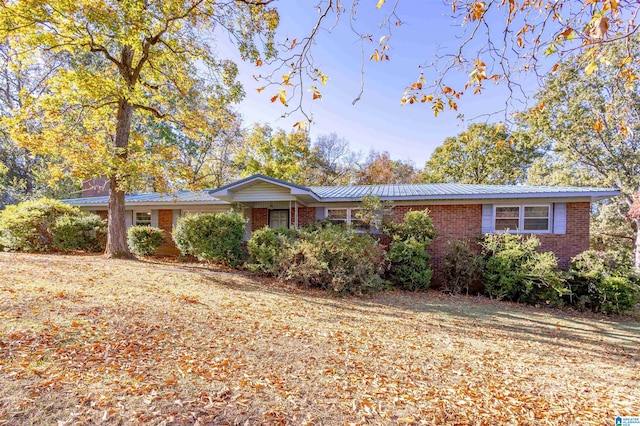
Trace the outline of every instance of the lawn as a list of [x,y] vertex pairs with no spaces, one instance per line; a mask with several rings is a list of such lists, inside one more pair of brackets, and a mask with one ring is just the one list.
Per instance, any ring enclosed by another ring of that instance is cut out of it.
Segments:
[[594,425],[612,424],[616,415],[640,415],[640,324],[632,318],[617,318],[522,306],[475,297],[451,297],[432,291],[421,293],[390,292],[369,297],[336,298],[317,291],[291,288],[275,280],[257,279],[246,274],[195,265],[172,263],[106,260],[98,256],[29,255],[1,253],[0,262],[0,424],[139,424],[400,424],[471,425],[533,424]]

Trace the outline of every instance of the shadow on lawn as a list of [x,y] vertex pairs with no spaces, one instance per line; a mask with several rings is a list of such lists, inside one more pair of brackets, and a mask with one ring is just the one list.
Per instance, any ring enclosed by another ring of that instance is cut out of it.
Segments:
[[[508,334],[509,338],[540,343],[566,349],[587,350],[594,356],[606,358],[617,357],[621,362],[640,361],[640,323],[631,319],[552,309],[544,307],[540,308],[492,300],[483,297],[465,296],[448,296],[435,291],[416,293],[396,291],[361,297],[350,296],[341,298],[321,290],[298,288],[271,278],[261,279],[253,274],[232,270],[213,269],[205,266],[182,265],[164,267],[168,271],[194,273],[212,284],[246,292],[273,294],[290,299],[319,306],[326,306],[341,312],[321,319],[326,322],[354,321],[354,314],[401,320],[411,320],[417,329],[423,329],[427,334],[434,326],[456,334],[476,334],[481,338]],[[429,315],[421,318],[420,313]]]

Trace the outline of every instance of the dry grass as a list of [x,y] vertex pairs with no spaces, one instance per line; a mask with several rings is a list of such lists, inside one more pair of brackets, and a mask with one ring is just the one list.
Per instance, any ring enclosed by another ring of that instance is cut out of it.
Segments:
[[640,415],[640,324],[632,319],[620,319],[524,307],[477,298],[443,296],[435,292],[416,294],[394,292],[366,298],[335,299],[314,291],[293,290],[270,280],[256,280],[247,275],[187,265],[104,260],[96,256],[73,256],[0,254],[0,424],[314,424],[540,424],[611,425],[616,415]]

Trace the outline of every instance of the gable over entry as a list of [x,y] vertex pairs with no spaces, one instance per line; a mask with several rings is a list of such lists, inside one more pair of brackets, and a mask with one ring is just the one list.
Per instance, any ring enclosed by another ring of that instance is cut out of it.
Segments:
[[213,191],[209,194],[218,199],[234,204],[239,204],[245,209],[250,209],[250,214],[244,214],[250,222],[250,230],[260,229],[265,226],[280,227],[290,227],[297,228],[305,225],[316,219],[316,209],[307,204],[318,203],[320,199],[313,191],[307,188],[276,179],[261,175],[254,175]]

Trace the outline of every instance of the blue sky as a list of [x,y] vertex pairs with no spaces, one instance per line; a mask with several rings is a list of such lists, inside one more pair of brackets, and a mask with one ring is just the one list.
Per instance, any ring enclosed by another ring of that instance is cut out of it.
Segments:
[[[360,3],[357,25],[362,31],[373,35],[374,43],[365,43],[365,89],[360,101],[352,105],[360,90],[361,47],[357,37],[349,28],[347,16],[343,15],[338,25],[331,33],[322,31],[312,51],[317,67],[330,77],[328,85],[320,87],[324,98],[312,102],[310,92],[305,102],[305,110],[314,116],[310,130],[312,139],[321,134],[334,133],[348,140],[352,149],[366,154],[370,149],[389,152],[394,159],[409,159],[421,168],[434,150],[446,137],[458,134],[469,124],[469,120],[487,113],[497,112],[489,121],[496,121],[504,117],[502,111],[507,94],[504,88],[489,85],[482,95],[466,96],[459,102],[459,111],[446,111],[436,118],[427,104],[400,106],[400,100],[405,87],[415,81],[419,74],[419,65],[432,62],[437,52],[444,53],[457,43],[455,37],[462,34],[461,27],[448,16],[449,8],[439,1],[419,0],[400,2],[397,12],[404,24],[395,28],[390,41],[390,61],[375,62],[368,59],[382,33],[379,28],[384,13],[391,5],[391,1],[381,10],[375,9],[375,0],[364,0]],[[290,131],[294,123],[305,118],[297,113],[287,118],[280,117],[287,110],[278,103],[270,103],[276,88],[268,88],[259,94],[256,89],[264,84],[255,81],[251,76],[266,71],[247,63],[240,63],[240,74],[247,96],[238,108],[247,126],[257,122]],[[277,3],[281,18],[278,37],[301,38],[309,32],[317,15],[316,2],[305,0],[282,0]],[[451,82],[464,82],[468,76],[460,72]],[[218,38],[219,48],[227,50],[225,39]],[[463,122],[456,116],[463,113],[467,121]],[[425,74],[430,83],[436,76]],[[476,120],[486,121],[488,117],[481,117]],[[350,6],[350,1],[343,4]]]

